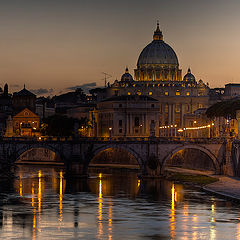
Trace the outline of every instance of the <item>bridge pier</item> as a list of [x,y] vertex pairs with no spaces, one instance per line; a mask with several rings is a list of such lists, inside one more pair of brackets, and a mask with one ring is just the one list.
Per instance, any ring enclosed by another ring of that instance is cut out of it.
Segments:
[[160,177],[162,176],[161,165],[159,159],[156,155],[153,154],[149,156],[147,160],[145,160],[145,163],[144,168],[142,172],[142,177],[146,177],[153,178]]
[[228,150],[226,156],[226,161],[224,167],[224,171],[226,175],[234,176],[239,177],[240,177],[240,152],[239,141],[232,141],[234,142],[230,142],[227,144]]
[[78,178],[86,177],[88,176],[86,167],[82,160],[81,156],[74,155],[67,159],[65,163],[66,169],[66,175],[69,177],[80,177]]

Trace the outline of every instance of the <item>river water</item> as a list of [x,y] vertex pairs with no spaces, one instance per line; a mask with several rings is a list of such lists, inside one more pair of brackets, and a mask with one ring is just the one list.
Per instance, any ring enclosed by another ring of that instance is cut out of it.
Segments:
[[149,239],[157,240],[162,239],[212,239],[240,239],[240,205],[212,196],[200,191],[164,180],[139,180],[136,172],[115,170],[110,173],[104,173],[100,171],[92,171],[91,176],[88,180],[81,179],[75,180],[65,180],[64,175],[64,169],[50,167],[46,168],[34,166],[19,166],[16,170],[16,178],[13,182],[1,183],[0,188],[0,239],[106,239],[110,240],[119,239],[140,239],[144,240]]

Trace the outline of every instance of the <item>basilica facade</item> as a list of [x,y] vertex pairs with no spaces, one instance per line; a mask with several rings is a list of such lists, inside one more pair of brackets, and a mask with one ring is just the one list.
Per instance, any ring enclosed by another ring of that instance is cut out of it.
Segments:
[[[156,135],[159,135],[159,128],[172,125],[180,128],[184,128],[184,116],[187,114],[192,114],[198,109],[209,108],[209,92],[211,88],[201,80],[197,81],[189,68],[183,78],[182,75],[182,71],[179,67],[179,63],[178,58],[175,52],[164,40],[162,32],[158,23],[153,35],[153,39],[141,52],[137,61],[137,66],[134,72],[134,78],[129,72],[127,67],[119,82],[117,79],[113,84],[109,84],[106,88],[96,92],[98,102],[96,111],[100,116],[103,110],[101,102],[109,99],[108,104],[110,104],[111,98],[114,96],[146,96],[158,100],[158,111],[157,118],[151,119],[147,123],[141,112],[134,111],[134,116],[123,116],[122,111],[120,111],[122,119],[117,118],[117,121],[122,120],[122,125],[129,129],[129,127],[134,125],[135,118],[140,119],[139,125],[142,126],[147,125],[146,129],[149,129],[145,133],[149,135],[150,129],[150,125],[154,120]],[[149,115],[152,115],[151,111],[153,110],[156,117],[156,109],[148,108]],[[121,130],[121,133],[128,132],[127,130]],[[103,129],[99,132],[105,132],[109,130],[103,130]],[[136,135],[140,134],[140,131],[136,131]],[[142,100],[138,104],[144,104]],[[110,125],[105,128],[112,128]],[[129,115],[130,111],[126,110]],[[114,118],[110,121],[114,122]],[[126,126],[128,122],[130,126]],[[135,131],[131,131],[131,133],[135,133]]]

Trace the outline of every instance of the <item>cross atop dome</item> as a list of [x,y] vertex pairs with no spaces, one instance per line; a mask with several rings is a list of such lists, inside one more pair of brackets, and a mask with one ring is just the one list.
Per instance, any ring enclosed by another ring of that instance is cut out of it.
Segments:
[[159,40],[163,41],[163,36],[162,32],[159,27],[159,21],[157,21],[157,27],[155,31],[154,30],[153,40]]

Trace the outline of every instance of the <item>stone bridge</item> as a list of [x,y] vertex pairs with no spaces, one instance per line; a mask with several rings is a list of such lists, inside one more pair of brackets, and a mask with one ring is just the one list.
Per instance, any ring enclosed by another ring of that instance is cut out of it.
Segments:
[[212,162],[216,173],[221,174],[226,170],[226,166],[230,160],[228,152],[228,146],[232,145],[223,139],[214,139],[216,140],[207,139],[183,140],[185,141],[157,138],[147,138],[142,139],[132,138],[122,140],[114,139],[81,138],[76,140],[54,140],[48,139],[43,141],[23,139],[22,140],[12,139],[5,139],[0,141],[0,163],[14,163],[22,154],[31,149],[38,148],[46,148],[58,154],[65,164],[68,171],[72,174],[82,175],[87,174],[88,165],[95,156],[107,149],[121,149],[126,151],[132,155],[137,160],[143,175],[148,175],[152,176],[161,175],[164,171],[167,161],[176,153],[181,150],[188,149],[196,149],[206,154]]

